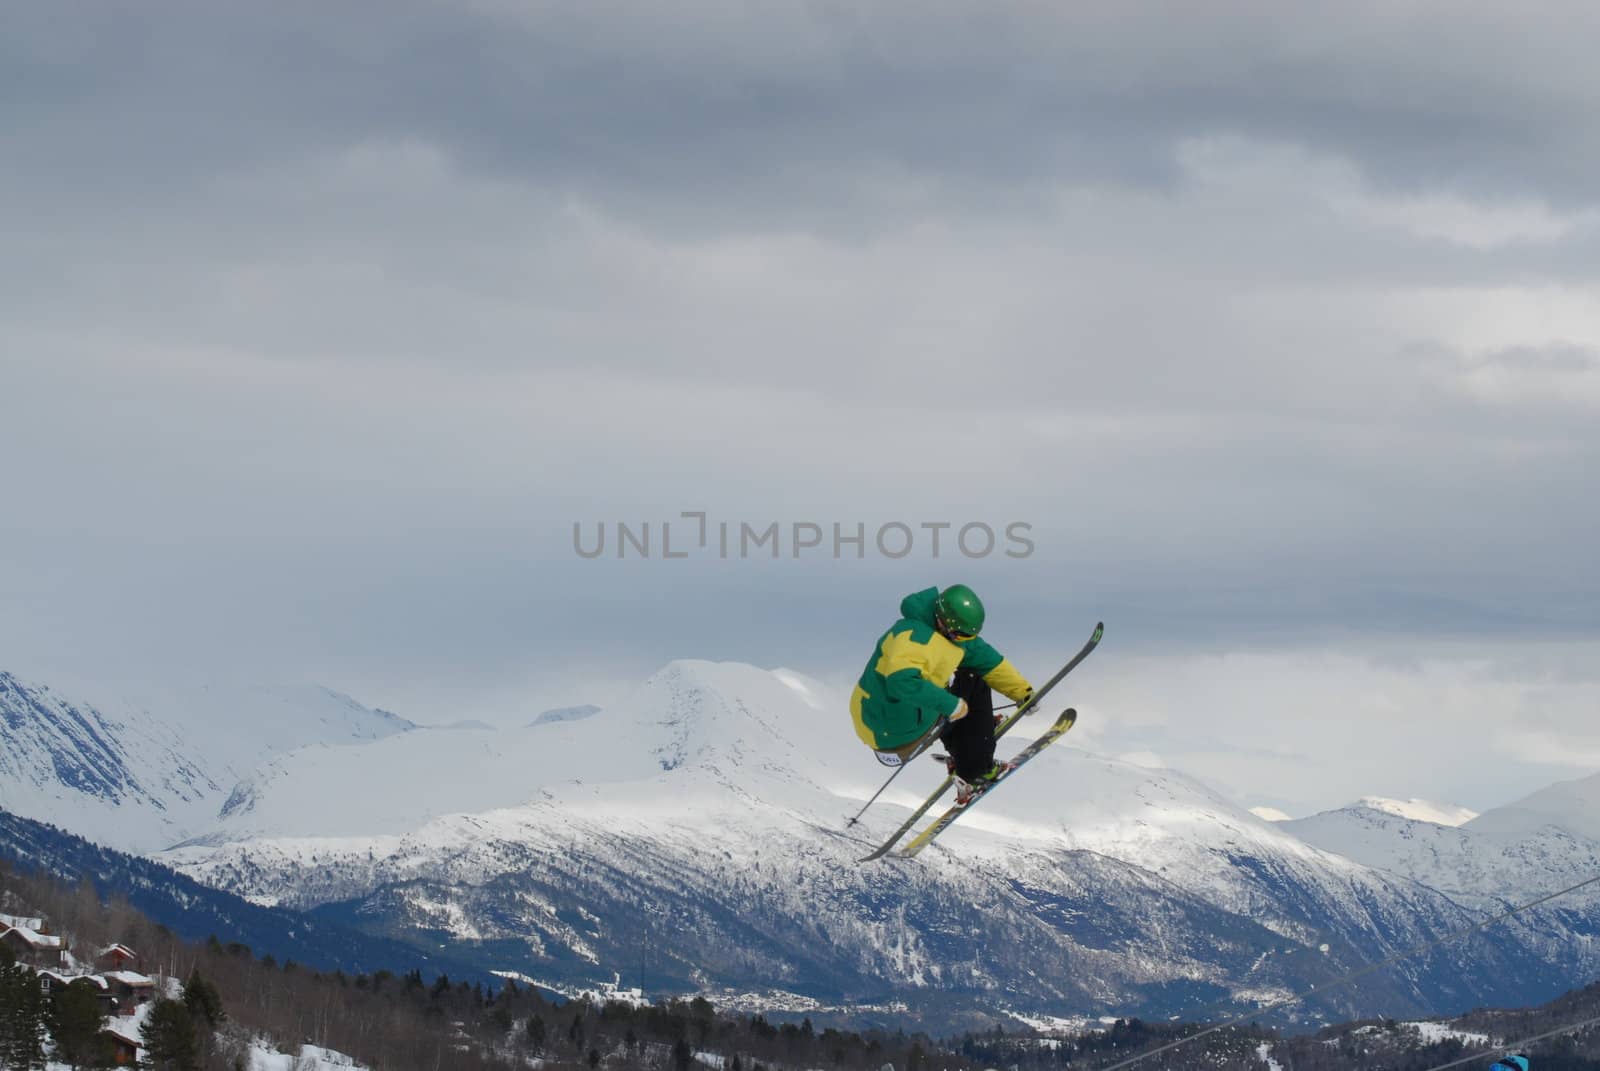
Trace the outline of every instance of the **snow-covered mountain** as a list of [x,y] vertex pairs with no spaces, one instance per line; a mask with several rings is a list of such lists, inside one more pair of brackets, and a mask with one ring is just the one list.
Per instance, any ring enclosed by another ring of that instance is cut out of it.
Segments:
[[212,686],[143,696],[109,689],[92,699],[63,693],[0,671],[0,809],[56,825],[114,847],[147,853],[209,828],[237,782],[271,755],[299,747],[322,748],[377,740],[413,727],[395,715],[367,709],[346,696],[316,687],[223,689]]
[[204,770],[201,758],[172,726],[152,720],[141,728],[108,716],[91,705],[76,702],[6,673],[0,673],[0,792],[0,808],[77,831],[108,843],[133,843],[147,851],[164,842],[159,832],[188,817],[203,821],[197,804],[224,789]]
[[[1455,827],[1403,817],[1361,803],[1282,825],[1306,842],[1441,891],[1460,904],[1494,914],[1568,888],[1600,874],[1600,840],[1587,834],[1600,818],[1600,777],[1560,784]],[[1595,949],[1600,932],[1600,888],[1591,885],[1520,913],[1494,927],[1527,947],[1560,956],[1570,952],[1579,980],[1600,971]]]
[[1469,822],[1467,827],[1477,832],[1515,835],[1552,827],[1595,841],[1600,841],[1600,773],[1582,778],[1557,783],[1510,804],[1488,811]]
[[[1319,985],[1343,971],[1470,924],[1478,915],[1437,891],[1306,844],[1180,773],[1109,759],[1060,744],[976,808],[916,862],[855,863],[941,776],[933,763],[905,774],[855,831],[844,824],[883,776],[850,731],[842,699],[801,675],[736,664],[673,662],[617,705],[585,716],[495,732],[417,731],[350,748],[289,751],[263,766],[207,834],[161,857],[204,881],[264,902],[313,909],[544,981],[589,982],[644,965],[652,984],[726,994],[762,990],[775,1003],[965,1000],[1051,1013],[1194,1010],[1221,1000],[1260,1001]],[[1519,999],[1571,983],[1577,954],[1534,951],[1500,933],[1412,964],[1326,1001],[1323,1012],[1407,1014]]]
[[[1448,805],[1431,805],[1421,811],[1440,817],[1419,817],[1418,809],[1384,806],[1390,802],[1368,797],[1347,807],[1282,824],[1306,842],[1378,868],[1411,877],[1464,902],[1499,903],[1530,899],[1542,890],[1558,889],[1600,871],[1600,774],[1559,783],[1480,815]],[[1461,814],[1472,816],[1463,822],[1453,821]]]
[[[1485,908],[1532,899],[1541,891],[1559,889],[1600,871],[1600,842],[1552,824],[1524,828],[1484,829],[1475,821],[1456,827],[1403,817],[1360,804],[1283,823],[1283,827],[1307,843],[1367,865],[1415,880],[1447,894],[1458,902]],[[1570,909],[1576,901],[1568,901],[1560,906]],[[1484,816],[1494,822],[1494,810]]]
[[[22,813],[146,852],[181,841],[157,856],[207,883],[268,903],[298,908],[491,968],[562,985],[585,985],[643,968],[651,987],[745,996],[765,1006],[903,1007],[931,1016],[980,1005],[1058,1015],[1197,1011],[1225,1000],[1250,1005],[1323,985],[1341,972],[1471,925],[1496,899],[1460,864],[1428,870],[1410,859],[1419,843],[1500,874],[1516,860],[1448,839],[1484,835],[1411,819],[1368,805],[1357,816],[1271,824],[1180,773],[1058,745],[969,814],[916,862],[856,863],[940,778],[933,763],[905,774],[858,828],[844,824],[884,776],[850,731],[842,698],[799,674],[729,663],[673,662],[615,706],[569,708],[510,730],[467,722],[422,729],[328,691],[264,691],[85,703],[6,677],[0,707],[11,764],[0,768],[0,788]],[[1322,999],[1317,1013],[1407,1015],[1527,1000],[1581,980],[1596,967],[1589,916],[1579,914],[1556,937],[1519,920]],[[1552,876],[1585,860],[1581,837],[1542,846]]]

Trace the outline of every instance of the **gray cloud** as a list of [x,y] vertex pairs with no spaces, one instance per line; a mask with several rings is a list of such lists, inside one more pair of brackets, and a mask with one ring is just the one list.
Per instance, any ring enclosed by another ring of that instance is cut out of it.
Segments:
[[[1596,16],[1586,4],[1512,8],[1486,4],[1395,11],[1382,4],[1296,12],[1256,5],[1008,6],[771,4],[734,12],[715,4],[621,10],[561,4],[410,5],[251,9],[183,3],[63,15],[44,9],[14,11],[5,66],[12,110],[51,116],[18,130],[27,144],[47,146],[85,164],[82,183],[115,161],[118,184],[193,184],[195,177],[367,138],[416,137],[443,145],[474,169],[660,201],[662,191],[694,191],[682,210],[696,216],[748,209],[762,225],[784,216],[776,191],[802,211],[855,219],[846,194],[875,173],[932,176],[940,188],[1053,187],[1065,177],[1168,185],[1178,180],[1167,146],[1181,135],[1234,134],[1301,143],[1345,157],[1401,190],[1447,185],[1482,194],[1533,193],[1565,203],[1590,201],[1597,143],[1591,109],[1600,91],[1585,45]],[[37,161],[61,180],[58,159]]]
[[[1386,658],[1420,638],[1536,650],[1595,636],[1600,387],[1600,217],[1590,180],[1600,153],[1588,7],[1304,11],[943,5],[606,8],[515,4],[231,8],[194,4],[75,10],[16,6],[0,39],[0,342],[1,652],[153,673],[196,662],[259,676],[314,675],[385,701],[502,710],[521,696],[585,702],[601,673],[642,673],[669,656],[727,657],[846,674],[903,591],[964,575],[991,593],[1018,654],[1039,665],[1097,616],[1140,658],[1355,648]],[[568,546],[573,520],[657,520],[691,508],[751,521],[1030,520],[1040,548],[1028,561],[579,562]],[[1554,729],[1571,725],[1582,702],[1564,695]],[[1160,752],[1159,736],[1118,743]]]

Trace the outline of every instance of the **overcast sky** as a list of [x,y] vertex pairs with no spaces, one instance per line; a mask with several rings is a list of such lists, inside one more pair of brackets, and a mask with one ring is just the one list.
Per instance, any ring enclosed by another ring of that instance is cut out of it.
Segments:
[[[0,4],[0,668],[138,678],[217,675],[324,682],[423,721],[516,720],[544,705],[606,699],[672,657],[738,659],[849,682],[907,590],[966,579],[988,600],[995,643],[1041,679],[1104,617],[1107,645],[1073,683],[1087,745],[1153,757],[1205,777],[1241,801],[1302,813],[1369,793],[1436,796],[1482,808],[1600,767],[1600,494],[1600,74],[1592,60],[1600,16],[1590,4],[1211,5],[847,3]],[[579,557],[572,537],[620,521],[652,526],[651,558]],[[715,554],[719,522],[782,525],[780,559]],[[691,535],[683,510],[707,513],[710,547],[664,561],[660,525]],[[955,529],[982,521],[1001,537],[981,560],[952,548]],[[868,526],[866,556],[832,559],[833,524]],[[903,559],[880,554],[872,535],[898,521],[916,540]],[[819,525],[824,546],[792,557],[793,524]],[[1028,524],[1029,557],[1005,556],[1012,522]],[[858,748],[844,715],[816,728]],[[936,559],[923,524],[950,522]]]

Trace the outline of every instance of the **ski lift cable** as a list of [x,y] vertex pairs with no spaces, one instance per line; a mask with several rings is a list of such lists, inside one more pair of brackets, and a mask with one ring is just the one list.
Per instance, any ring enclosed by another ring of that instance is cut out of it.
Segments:
[[1483,1052],[1431,1067],[1426,1071],[1445,1071],[1465,1064],[1482,1060],[1494,1053],[1506,1055],[1524,1051],[1535,1042],[1580,1030],[1590,1026],[1600,1025],[1600,1015],[1580,1022],[1526,1038],[1510,1044],[1493,1048],[1487,1052]]
[[1257,1008],[1230,1020],[1108,1066],[1100,1071],[1117,1071],[1223,1030],[1238,1026],[1267,1012],[1303,1001],[1308,997],[1332,991],[1398,962],[1438,947],[1545,903],[1600,882],[1600,873],[1583,881],[1517,906],[1441,937],[1400,951],[1378,962],[1357,969],[1321,987],[1315,987]]

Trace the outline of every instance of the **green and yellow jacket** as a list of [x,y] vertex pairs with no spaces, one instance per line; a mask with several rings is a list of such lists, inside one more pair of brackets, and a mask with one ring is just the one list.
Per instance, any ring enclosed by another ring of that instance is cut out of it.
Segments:
[[979,637],[958,643],[945,637],[935,628],[934,609],[939,589],[931,588],[904,597],[900,607],[901,618],[882,636],[851,697],[851,712],[859,738],[875,750],[892,750],[921,738],[939,718],[955,712],[959,701],[945,686],[958,668],[975,670],[992,688],[1018,703],[1031,693],[1031,685],[999,652]]

